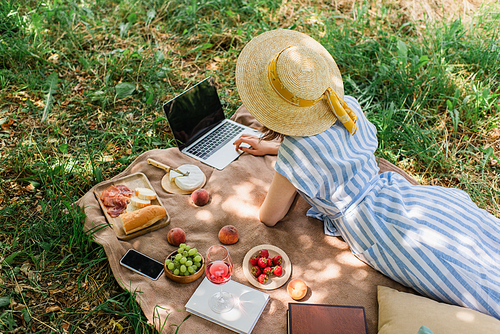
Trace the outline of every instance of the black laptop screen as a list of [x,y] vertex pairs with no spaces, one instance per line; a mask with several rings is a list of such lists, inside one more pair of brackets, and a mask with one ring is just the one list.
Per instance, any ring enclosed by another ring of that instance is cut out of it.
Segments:
[[225,118],[223,110],[212,78],[209,77],[163,105],[163,108],[179,149],[186,147],[219,123]]

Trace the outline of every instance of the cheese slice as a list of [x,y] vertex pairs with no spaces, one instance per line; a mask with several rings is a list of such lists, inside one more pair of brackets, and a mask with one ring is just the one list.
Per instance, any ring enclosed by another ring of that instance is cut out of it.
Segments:
[[192,191],[197,189],[202,186],[205,179],[205,175],[198,166],[190,164],[186,164],[178,167],[178,170],[184,173],[189,172],[189,176],[183,176],[182,174],[178,173],[171,169],[169,176],[170,180],[175,182],[175,183],[181,190],[188,191]]

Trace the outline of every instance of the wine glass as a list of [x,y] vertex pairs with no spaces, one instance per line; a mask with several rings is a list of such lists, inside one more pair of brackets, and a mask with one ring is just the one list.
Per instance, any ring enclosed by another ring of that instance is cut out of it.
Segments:
[[222,290],[222,285],[229,281],[232,275],[233,269],[233,264],[228,250],[225,246],[219,245],[214,245],[209,248],[207,252],[207,264],[205,272],[207,279],[213,283],[220,286],[220,290],[210,297],[209,301],[209,305],[212,310],[217,313],[222,313],[230,311],[234,306],[234,298],[232,294]]

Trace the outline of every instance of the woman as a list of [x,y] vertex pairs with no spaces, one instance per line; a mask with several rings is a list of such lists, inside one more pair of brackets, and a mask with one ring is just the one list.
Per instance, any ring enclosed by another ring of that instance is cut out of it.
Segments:
[[[412,185],[396,172],[379,173],[374,154],[377,147],[376,129],[366,118],[356,100],[348,96],[344,97],[341,75],[331,55],[315,40],[301,33],[281,29],[264,33],[247,44],[239,56],[236,68],[236,84],[243,103],[249,111],[266,129],[265,139],[283,139],[280,145],[245,135],[235,142],[237,148],[255,155],[278,154],[273,181],[259,212],[260,221],[272,227],[286,215],[297,191],[312,207],[307,214],[325,221],[325,233],[342,236],[355,256],[389,277],[432,298],[478,310],[500,319],[500,220],[475,205],[467,194],[461,190],[432,186]],[[250,148],[239,147],[243,143],[250,144]]]

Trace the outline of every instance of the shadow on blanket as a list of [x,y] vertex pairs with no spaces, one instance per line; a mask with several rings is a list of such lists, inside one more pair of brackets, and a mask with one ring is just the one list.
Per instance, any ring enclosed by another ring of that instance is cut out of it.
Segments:
[[[273,168],[276,158],[271,156],[257,157],[245,154],[222,171],[215,170],[181,154],[177,148],[148,151],[137,158],[128,168],[113,179],[138,172],[145,173],[171,217],[169,226],[128,241],[117,240],[114,230],[106,225],[106,220],[93,193],[94,187],[79,200],[79,206],[83,207],[87,216],[84,227],[85,231],[94,231],[93,239],[104,247],[114,276],[122,287],[131,291],[138,291],[137,300],[149,321],[158,327],[164,323],[167,314],[171,311],[164,333],[175,330],[168,325],[181,323],[187,315],[184,305],[203,279],[187,284],[181,284],[170,281],[163,274],[158,281],[153,281],[120,266],[119,261],[129,248],[134,248],[162,262],[175,247],[167,243],[167,232],[174,227],[181,227],[187,233],[187,243],[196,247],[203,253],[213,244],[219,244],[217,235],[220,228],[228,224],[234,225],[239,231],[240,239],[237,243],[228,247],[235,265],[233,280],[250,285],[243,273],[242,262],[247,251],[259,244],[272,244],[284,250],[292,263],[291,279],[299,277],[307,282],[309,289],[307,296],[301,302],[328,304],[364,306],[369,333],[376,333],[378,313],[377,298],[377,285],[387,286],[402,291],[413,292],[408,288],[404,287],[372,269],[351,254],[346,243],[340,238],[324,236],[322,222],[304,215],[310,206],[299,196],[287,216],[272,229],[261,224],[257,217],[258,209],[266,194],[273,175]],[[147,164],[148,157],[174,167],[189,163],[198,165],[208,178],[205,187],[212,196],[207,206],[197,207],[192,204],[188,195],[167,194],[160,186],[164,171]],[[278,289],[269,291],[271,298],[252,333],[286,333],[286,311],[289,302],[295,302],[288,296],[285,285]],[[232,333],[224,328],[193,315],[181,327],[179,333]],[[382,159],[378,162],[382,171],[392,170],[402,174],[413,183],[418,183],[397,167]],[[243,107],[232,118],[242,123],[257,126],[254,120],[246,113]]]

